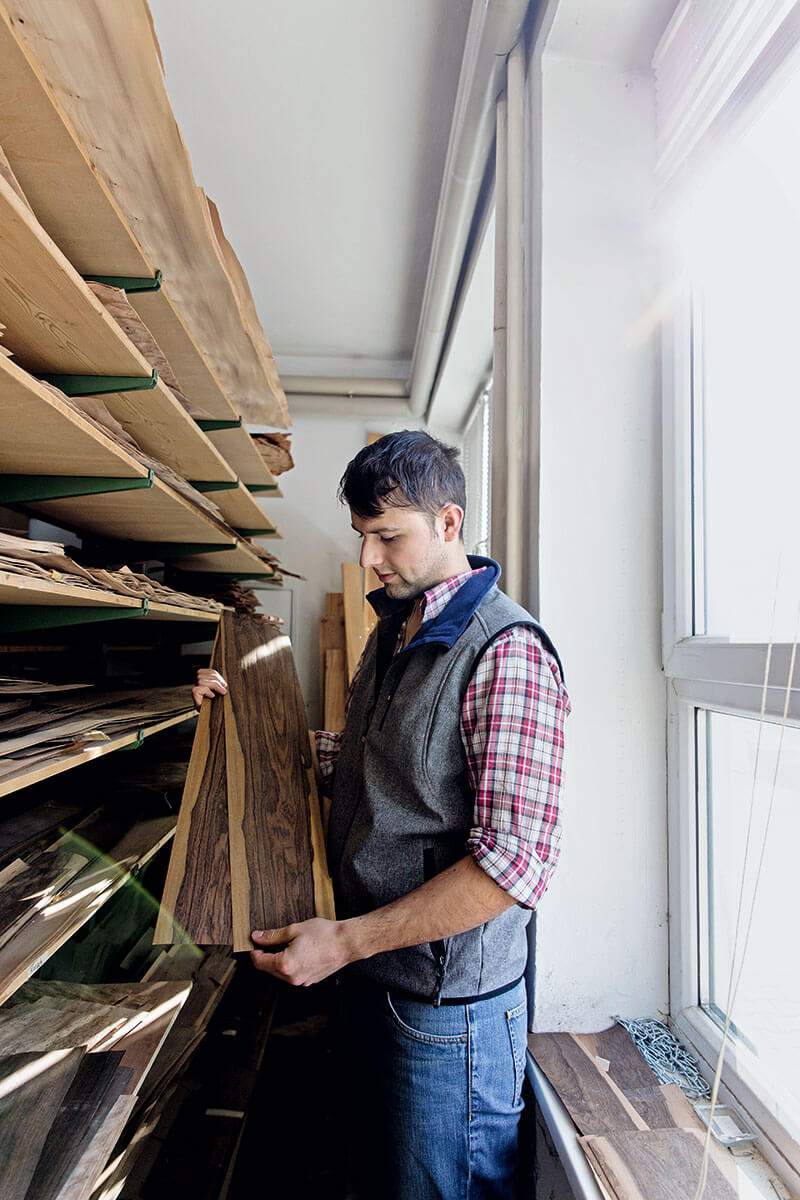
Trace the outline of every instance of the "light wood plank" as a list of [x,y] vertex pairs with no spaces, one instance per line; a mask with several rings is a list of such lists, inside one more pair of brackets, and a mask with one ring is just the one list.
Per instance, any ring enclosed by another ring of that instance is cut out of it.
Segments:
[[[5,326],[2,342],[19,364],[31,372],[146,377],[152,373],[149,365],[4,178],[0,178],[0,320]],[[191,479],[233,480],[234,472],[161,380],[153,390],[124,392],[107,397],[107,407],[146,451]]]
[[256,579],[260,577],[273,578],[275,573],[273,568],[247,547],[245,541],[241,540],[234,550],[227,550],[221,553],[216,552],[207,554],[187,556],[175,561],[175,566],[187,571],[195,571],[212,575],[221,575],[242,574],[247,579]]
[[262,532],[255,536],[270,536],[277,532],[275,525],[260,506],[255,496],[251,494],[241,482],[236,489],[227,489],[212,493],[212,497],[219,508],[225,520],[235,529],[257,529]]
[[239,279],[232,283],[208,207],[194,180],[188,156],[168,100],[149,13],[144,0],[133,0],[125,5],[101,4],[91,0],[63,0],[55,7],[46,0],[17,0],[13,11],[14,29],[32,52],[99,174],[110,184],[146,255],[163,269],[171,295],[235,408],[251,419],[284,427],[289,421],[282,389],[264,363],[270,347],[260,327],[251,327],[248,306],[243,306]]
[[348,682],[352,680],[354,672],[366,643],[366,635],[364,621],[364,593],[362,575],[362,569],[358,563],[342,563],[342,577]]
[[324,712],[323,722],[325,731],[336,732],[343,730],[345,721],[346,683],[344,657],[340,649],[326,650],[325,657]]
[[[4,113],[3,138],[6,149],[24,180],[23,191],[44,228],[82,275],[154,277],[156,266],[145,255],[107,184],[92,165],[66,115],[46,81],[37,62],[13,30],[7,11],[0,5],[0,61],[4,62],[0,83],[0,110]],[[175,306],[166,284],[159,292],[141,294],[130,298],[158,341],[189,396],[213,417],[236,415],[222,387],[200,351]]]
[[262,499],[274,496],[278,490],[277,482],[257,450],[250,435],[244,427],[224,430],[209,431],[208,436],[232,467],[243,483],[249,487],[253,485],[268,486],[273,490],[258,494]]
[[[169,944],[189,938],[200,944],[226,945],[232,943],[228,818],[226,804],[226,752],[223,701],[207,700],[202,704],[195,734],[169,867],[154,937],[154,945]],[[210,665],[223,674],[225,625],[221,622],[218,627]]]

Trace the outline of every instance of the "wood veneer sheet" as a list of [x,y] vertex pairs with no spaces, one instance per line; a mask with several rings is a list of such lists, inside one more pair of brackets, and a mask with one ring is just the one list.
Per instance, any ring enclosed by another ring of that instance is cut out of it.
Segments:
[[25,1195],[38,1163],[41,1152],[62,1101],[83,1059],[83,1050],[73,1050],[65,1054],[49,1055],[27,1054],[11,1055],[0,1060],[0,1187],[0,1200],[18,1200]]
[[131,1070],[121,1065],[122,1053],[113,1051],[88,1054],[84,1057],[72,1082],[62,1101],[44,1145],[25,1200],[57,1200],[70,1180],[80,1177],[84,1196],[90,1194],[100,1167],[95,1163],[95,1170],[86,1170],[91,1154],[91,1145],[131,1077]]
[[311,766],[308,725],[288,637],[266,623],[236,614],[224,613],[220,619],[223,632],[223,675],[229,686],[223,701],[227,765],[234,951],[252,949],[251,930],[278,928],[314,916],[313,857],[307,772]]
[[528,1043],[530,1051],[559,1095],[580,1131],[585,1134],[600,1134],[620,1130],[647,1129],[646,1123],[616,1084],[600,1070],[590,1055],[570,1033],[534,1033],[529,1035]]
[[[670,1130],[647,1130],[610,1133],[604,1136],[581,1138],[581,1143],[590,1158],[597,1166],[612,1193],[620,1200],[687,1200],[694,1195],[700,1176],[703,1153],[704,1135],[698,1131]],[[716,1162],[709,1161],[704,1200],[737,1200],[739,1190],[727,1180]]]
[[[154,935],[154,944],[169,944],[190,938],[198,944],[226,945],[232,943],[231,882],[228,830],[225,728],[223,705],[220,700],[206,700],[202,705],[195,735],[161,907]],[[224,673],[223,643],[225,626],[219,624],[210,666]]]

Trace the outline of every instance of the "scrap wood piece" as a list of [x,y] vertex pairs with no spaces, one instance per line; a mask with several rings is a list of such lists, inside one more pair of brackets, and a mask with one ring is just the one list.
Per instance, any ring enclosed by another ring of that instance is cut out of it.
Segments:
[[268,625],[240,615],[224,613],[220,621],[223,632],[223,676],[229,684],[222,703],[225,719],[234,951],[252,949],[251,930],[277,928],[314,916],[313,859],[310,820],[308,771],[311,765],[307,719],[288,637]]
[[42,1150],[62,1101],[77,1072],[84,1055],[82,1050],[44,1054],[18,1054],[0,1058],[0,1199],[17,1200],[25,1196],[34,1173]]
[[273,476],[278,476],[294,468],[294,462],[291,452],[291,436],[284,434],[283,433],[252,433],[251,437],[259,454]]
[[88,1054],[82,1060],[75,1076],[62,1101],[44,1145],[25,1200],[57,1200],[66,1196],[89,1196],[101,1166],[92,1152],[92,1144],[130,1080],[131,1070],[121,1065],[122,1053],[112,1051]]
[[[161,906],[154,936],[154,945],[184,941],[187,936],[198,944],[229,945],[233,939],[227,796],[225,725],[223,703],[206,700],[200,710]],[[221,622],[218,627],[210,665],[224,675],[224,630],[228,627]]]
[[[602,1136],[587,1136],[579,1139],[592,1164],[617,1200],[683,1200],[694,1195],[700,1176],[703,1154],[704,1134],[699,1131],[673,1130],[622,1131],[610,1132]],[[712,1148],[703,1200],[737,1200],[740,1194],[735,1181],[735,1167],[723,1157],[725,1152]]]
[[531,1033],[528,1039],[529,1050],[562,1100],[582,1134],[600,1134],[618,1130],[647,1129],[646,1123],[621,1090],[598,1066],[591,1054],[570,1033]]

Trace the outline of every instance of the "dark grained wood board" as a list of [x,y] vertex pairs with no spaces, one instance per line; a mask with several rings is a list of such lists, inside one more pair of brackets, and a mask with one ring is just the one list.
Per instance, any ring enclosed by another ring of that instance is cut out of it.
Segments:
[[119,1051],[86,1054],[62,1101],[44,1145],[25,1200],[58,1200],[70,1180],[79,1174],[85,1195],[90,1193],[95,1181],[96,1172],[87,1171],[84,1165],[87,1153],[114,1105],[130,1080],[132,1072],[120,1064],[123,1056]]
[[677,1085],[661,1085],[625,1029],[619,1023],[599,1033],[574,1035],[576,1041],[595,1062],[603,1074],[604,1062],[608,1063],[607,1076],[623,1093],[651,1129],[668,1128],[705,1129],[692,1106]]
[[[619,1131],[600,1136],[590,1136],[579,1139],[582,1146],[617,1200],[686,1200],[695,1194],[701,1171],[704,1137],[700,1131],[672,1130]],[[733,1174],[733,1164],[728,1165],[715,1149],[709,1162],[704,1200],[737,1200],[739,1193],[735,1183],[729,1181],[723,1173],[723,1166]]]
[[223,701],[227,763],[234,951],[251,949],[250,933],[255,929],[276,928],[314,916],[313,857],[310,822],[308,770],[311,766],[308,727],[289,639],[269,624],[242,615],[222,613],[224,675],[229,687]]
[[600,1134],[621,1130],[647,1129],[646,1123],[621,1090],[605,1073],[601,1072],[591,1056],[579,1043],[573,1035],[566,1033],[534,1033],[529,1035],[528,1044],[531,1053],[559,1095],[580,1131],[585,1134]]
[[[225,726],[223,703],[206,700],[201,707],[159,916],[154,935],[154,944],[170,944],[188,937],[200,944],[227,945],[232,943],[231,883],[228,831]],[[224,669],[223,645],[226,627],[221,623],[217,631],[210,666],[222,673]]]
[[43,1148],[62,1101],[77,1072],[84,1055],[82,1050],[72,1050],[64,1055],[16,1054],[0,1059],[0,1200],[18,1200],[26,1194]]

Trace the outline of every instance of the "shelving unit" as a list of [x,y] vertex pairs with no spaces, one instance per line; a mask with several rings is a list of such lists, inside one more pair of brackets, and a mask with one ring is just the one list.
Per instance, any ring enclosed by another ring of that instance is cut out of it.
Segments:
[[[104,172],[102,138],[89,137],[70,96],[37,39],[39,16],[65,44],[66,61],[71,61],[72,17],[52,9],[8,11],[0,0],[0,144],[23,195],[0,174],[0,502],[82,536],[86,562],[159,562],[189,572],[247,580],[281,579],[248,539],[281,537],[258,500],[282,494],[242,423],[242,410],[262,424],[285,424],[285,403],[266,339],[257,324],[248,287],[211,207],[196,187],[158,78],[149,76],[150,29],[137,24],[145,8],[127,7],[135,26],[122,63],[115,48],[119,10],[96,14],[109,24],[109,42],[97,72],[113,70],[115,96],[127,115],[148,104],[159,152],[151,156],[135,129],[125,131],[126,150],[120,176]],[[160,812],[162,768],[182,770],[184,731],[195,714],[188,687],[154,717],[153,680],[181,679],[180,647],[212,638],[220,612],[123,595],[59,579],[57,567],[50,577],[0,569],[0,639],[11,663],[24,649],[26,666],[59,662],[51,678],[73,680],[77,662],[91,664],[85,675],[104,681],[145,680],[142,711],[133,703],[130,731],[97,742],[70,740],[81,719],[62,725],[68,735],[26,758],[5,758],[0,793],[9,811],[21,811],[38,797],[72,798],[81,810],[93,780],[125,779],[127,769],[107,756],[144,746],[118,763],[158,763],[156,800],[142,801],[138,781],[128,797],[135,825],[107,856],[98,853],[0,946],[0,1005],[62,948],[47,971],[76,979],[84,967],[79,946],[111,927],[120,938],[117,906],[105,909],[102,920],[68,943],[174,835],[174,817],[143,820],[142,805]],[[123,289],[175,374],[184,402],[172,392],[88,285],[93,280]],[[177,1007],[114,1047],[130,1054],[135,1093],[166,1040]],[[102,1162],[119,1135],[139,1145],[142,1114],[132,1094],[97,1136],[93,1154]],[[81,397],[96,395],[142,452],[138,452],[80,408]],[[214,983],[206,979],[195,1001],[205,1000],[180,1063],[192,1054],[214,1002]],[[222,520],[193,500],[161,463],[214,503]],[[108,842],[106,787],[96,793],[104,816],[99,845]],[[155,1076],[176,1070],[174,1049],[160,1058]],[[131,176],[144,190],[131,202]],[[15,732],[5,732],[6,749],[13,749]],[[162,746],[152,737],[172,729]],[[26,753],[26,731],[16,739]],[[127,778],[141,778],[136,764]]]

